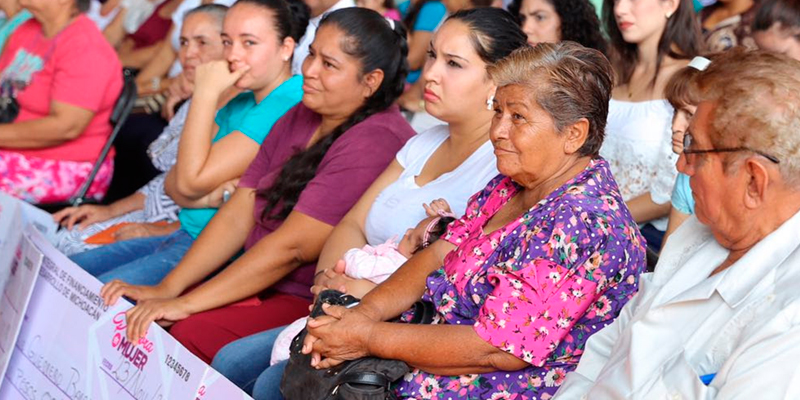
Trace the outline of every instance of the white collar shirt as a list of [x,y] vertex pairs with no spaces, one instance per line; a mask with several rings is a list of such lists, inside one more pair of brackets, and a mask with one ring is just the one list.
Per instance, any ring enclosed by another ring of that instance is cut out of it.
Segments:
[[[625,306],[616,321],[590,338],[576,370],[568,375],[554,399],[648,399],[800,399],[800,212],[765,238],[734,264],[718,274],[709,276],[728,256],[728,251],[715,241],[709,229],[692,217],[670,238],[663,251],[655,272],[641,276],[639,293]],[[706,386],[699,377],[713,374],[713,380]]]
[[326,14],[344,8],[355,7],[355,3],[354,0],[340,0],[327,10],[321,14],[310,19],[303,37],[300,40],[294,50],[292,64],[292,74],[298,75],[302,75],[302,65],[309,52],[308,50],[309,46],[314,40],[316,31],[321,20]]

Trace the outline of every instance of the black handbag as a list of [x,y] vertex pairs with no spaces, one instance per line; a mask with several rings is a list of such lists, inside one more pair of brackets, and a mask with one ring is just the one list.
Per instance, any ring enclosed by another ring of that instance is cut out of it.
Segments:
[[[311,356],[301,352],[303,342],[307,334],[305,327],[292,341],[290,349],[290,357],[281,381],[280,389],[283,397],[289,400],[379,400],[396,399],[390,385],[410,371],[410,367],[403,361],[382,359],[374,357],[369,357],[348,361],[327,370],[318,370],[310,366]],[[322,304],[328,304],[348,307],[356,304],[361,300],[334,290],[324,290],[318,297],[310,316],[315,317],[323,315]],[[411,323],[430,324],[436,311],[431,303],[419,301],[414,304],[414,317]]]
[[10,123],[14,122],[18,115],[20,110],[19,104],[16,99],[16,91],[11,81],[5,79],[0,86],[0,123]]

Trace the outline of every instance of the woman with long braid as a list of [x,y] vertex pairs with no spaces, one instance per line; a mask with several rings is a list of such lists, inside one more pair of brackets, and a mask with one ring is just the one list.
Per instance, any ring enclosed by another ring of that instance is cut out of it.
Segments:
[[[175,269],[156,286],[136,286],[113,280],[100,292],[106,302],[112,304],[123,295],[139,302],[128,313],[128,335],[133,341],[143,337],[152,321],[167,324],[179,321],[170,332],[196,355],[209,362],[219,348],[235,339],[289,323],[307,314],[311,298],[310,288],[317,259],[324,243],[335,226],[382,171],[387,167],[403,144],[413,135],[413,131],[393,104],[402,91],[407,71],[405,35],[401,26],[391,23],[372,10],[352,8],[331,12],[322,21],[303,66],[303,100],[276,123],[229,201],[222,207]],[[246,252],[210,280],[181,296],[188,288],[201,282],[235,256],[243,245]],[[251,300],[236,306],[215,309],[254,296]]]

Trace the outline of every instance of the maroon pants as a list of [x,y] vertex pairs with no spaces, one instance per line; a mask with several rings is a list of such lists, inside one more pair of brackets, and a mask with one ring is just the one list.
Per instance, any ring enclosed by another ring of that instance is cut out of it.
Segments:
[[308,306],[312,303],[308,299],[281,293],[274,293],[261,300],[260,304],[244,305],[232,305],[196,314],[175,324],[170,331],[171,335],[202,360],[210,364],[217,352],[225,345],[238,339],[257,333],[292,323],[297,319],[309,315]]

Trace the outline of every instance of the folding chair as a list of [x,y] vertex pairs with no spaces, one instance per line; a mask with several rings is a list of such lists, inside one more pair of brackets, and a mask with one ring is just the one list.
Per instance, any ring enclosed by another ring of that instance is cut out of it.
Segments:
[[34,204],[39,208],[52,213],[64,208],[89,203],[96,203],[97,201],[87,196],[87,193],[104,161],[108,155],[115,139],[130,114],[137,96],[137,90],[133,73],[127,69],[123,69],[123,88],[111,114],[110,121],[112,127],[112,131],[106,143],[102,149],[90,173],[85,181],[76,193],[66,201],[60,202]]

